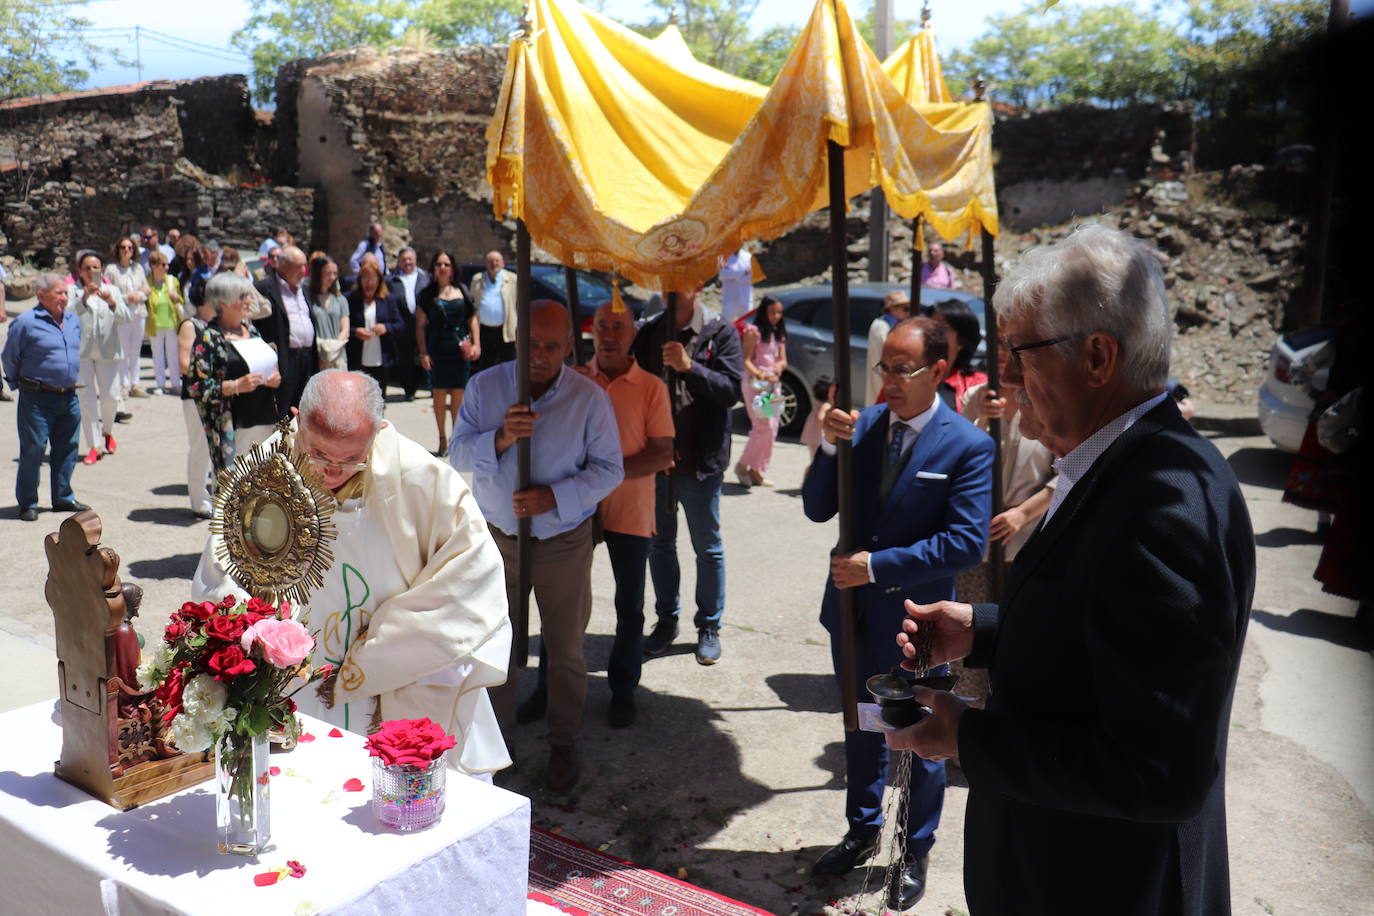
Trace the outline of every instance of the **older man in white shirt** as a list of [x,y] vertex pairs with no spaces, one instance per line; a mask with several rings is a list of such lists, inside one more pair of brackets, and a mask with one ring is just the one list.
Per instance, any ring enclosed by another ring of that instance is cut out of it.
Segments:
[[[307,460],[336,499],[334,564],[302,614],[311,628],[320,630],[313,662],[336,665],[336,672],[314,695],[298,694],[301,711],[361,734],[376,720],[429,717],[458,739],[448,759],[456,769],[479,777],[505,767],[511,762],[486,690],[504,683],[511,644],[502,558],[472,494],[460,475],[382,419],[382,395],[374,379],[361,374],[326,369],[308,382],[288,442]],[[228,593],[244,594],[217,559],[218,537],[209,539],[192,585],[196,600],[218,600]]]

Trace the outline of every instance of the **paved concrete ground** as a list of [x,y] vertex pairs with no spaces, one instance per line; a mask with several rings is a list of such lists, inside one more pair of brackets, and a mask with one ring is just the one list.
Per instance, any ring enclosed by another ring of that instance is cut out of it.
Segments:
[[[603,551],[597,551],[593,573],[595,610],[586,642],[592,680],[582,742],[585,778],[571,797],[552,797],[540,787],[543,726],[522,727],[512,742],[521,767],[503,774],[500,782],[533,798],[536,824],[780,914],[810,914],[859,889],[864,875],[815,886],[805,869],[844,830],[840,717],[825,635],[816,620],[832,526],[811,524],[801,513],[797,488],[807,459],[804,447],[783,441],[770,471],[775,490],[726,487],[721,508],[728,565],[723,662],[711,669],[694,664],[686,630],[674,652],[645,666],[639,724],[621,733],[606,727],[605,663],[613,631],[612,577]],[[1374,662],[1354,632],[1352,604],[1322,594],[1310,577],[1320,549],[1314,515],[1279,502],[1288,460],[1259,437],[1227,434],[1215,439],[1243,480],[1260,546],[1259,588],[1236,697],[1227,773],[1234,911],[1241,914],[1363,914],[1374,895],[1374,762],[1370,739],[1374,705]],[[119,453],[75,474],[77,497],[95,506],[105,524],[105,542],[122,553],[126,577],[146,587],[143,634],[155,638],[165,617],[187,597],[187,583],[209,528],[187,511],[184,476],[185,435],[176,398],[132,400],[133,422],[118,427]],[[37,524],[20,523],[8,492],[18,450],[11,402],[0,409],[0,537],[0,710],[52,697],[56,687],[51,615],[42,594],[47,568],[41,540],[61,519],[45,512]],[[965,786],[953,769],[942,829],[932,857],[929,893],[916,914],[966,911],[960,871]],[[431,446],[436,436],[426,402],[390,404],[387,415],[401,431]],[[683,551],[685,592],[694,580],[691,558]]]

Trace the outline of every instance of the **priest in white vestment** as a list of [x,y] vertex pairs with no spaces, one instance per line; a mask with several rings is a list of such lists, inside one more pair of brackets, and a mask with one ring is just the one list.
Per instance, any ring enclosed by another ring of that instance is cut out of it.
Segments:
[[[453,767],[471,774],[492,773],[511,763],[486,690],[505,682],[511,641],[502,558],[471,492],[457,472],[382,419],[382,396],[375,380],[359,373],[329,370],[313,375],[303,393],[290,445],[307,459],[336,500],[334,562],[300,616],[318,635],[313,664],[334,663],[338,673],[317,693],[307,689],[295,696],[302,712],[363,735],[373,721],[429,717],[458,739],[448,758]],[[212,536],[205,548],[193,584],[194,600],[218,600],[230,592],[246,596],[216,558],[219,538]]]

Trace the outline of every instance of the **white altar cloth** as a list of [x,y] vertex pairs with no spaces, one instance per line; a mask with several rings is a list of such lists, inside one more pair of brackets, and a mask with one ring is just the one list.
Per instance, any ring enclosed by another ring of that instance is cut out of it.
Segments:
[[[403,835],[380,825],[371,812],[371,761],[358,735],[330,738],[328,725],[305,716],[305,730],[316,738],[272,759],[280,771],[271,785],[271,844],[258,859],[218,853],[212,780],[127,812],[118,811],[53,775],[53,762],[60,756],[61,736],[51,701],[0,714],[0,913],[39,916],[206,914],[334,914],[392,916],[418,912],[491,916],[524,916],[527,912],[530,807],[528,799],[452,770],[447,773],[447,805],[440,822],[428,829]],[[282,877],[272,886],[255,887],[254,876],[284,866],[295,859],[307,869],[303,878]],[[353,777],[363,781],[364,791],[346,792],[343,784]]]

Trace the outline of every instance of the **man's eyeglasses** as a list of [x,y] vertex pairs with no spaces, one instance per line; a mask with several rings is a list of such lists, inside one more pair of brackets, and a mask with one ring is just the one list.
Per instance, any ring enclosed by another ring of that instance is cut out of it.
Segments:
[[1021,354],[1025,351],[1047,347],[1070,341],[1084,335],[1078,334],[1072,334],[1052,338],[1022,345],[1013,345],[1011,341],[1003,340],[999,342],[1005,347],[1014,366],[1019,374],[1023,371],[1023,367]]
[[928,365],[915,368],[901,364],[890,366],[883,362],[879,362],[872,367],[874,372],[884,377],[894,377],[906,380],[914,379],[931,367]]

